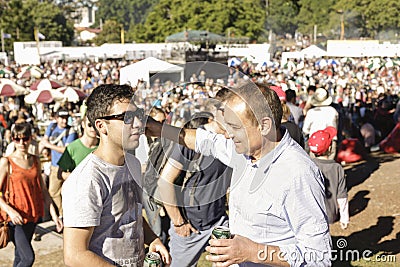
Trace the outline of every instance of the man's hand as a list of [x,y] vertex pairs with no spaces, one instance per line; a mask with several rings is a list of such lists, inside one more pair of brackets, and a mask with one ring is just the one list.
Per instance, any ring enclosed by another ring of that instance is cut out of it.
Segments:
[[186,237],[190,236],[191,232],[198,234],[199,233],[198,230],[191,225],[190,222],[187,222],[187,223],[179,227],[175,227],[174,225],[174,229],[175,231],[179,236]]
[[[252,261],[252,258],[257,257],[257,244],[249,239],[238,235],[235,235],[233,239],[211,239],[209,242],[210,246],[205,249],[212,254],[206,256],[207,260],[215,263],[215,266],[220,267],[225,267],[229,266],[233,264],[237,264],[248,261]],[[211,255],[215,253],[217,255]]]
[[47,139],[43,138],[42,139],[40,142],[40,146],[42,146],[44,148],[49,147],[50,144],[51,146],[51,144]]
[[63,229],[63,222],[61,218],[57,217],[58,218],[53,218],[53,220],[56,226],[56,230],[59,234]]
[[158,252],[161,256],[162,259],[165,264],[165,266],[169,266],[171,262],[171,258],[168,251],[159,238],[155,238],[153,242],[150,243],[149,250],[151,252]]

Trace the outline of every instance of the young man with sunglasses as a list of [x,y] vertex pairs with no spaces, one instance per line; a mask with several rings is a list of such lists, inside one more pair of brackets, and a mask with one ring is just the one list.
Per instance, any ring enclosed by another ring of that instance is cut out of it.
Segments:
[[139,144],[139,138],[143,131],[144,111],[130,102],[133,97],[133,89],[127,85],[117,85],[105,84],[94,89],[87,102],[88,107],[87,116],[101,139],[98,148],[81,162],[70,175],[63,186],[64,223],[64,261],[67,266],[143,266],[144,256],[144,244],[149,245],[149,251],[159,252],[164,262],[169,264],[170,257],[166,248],[150,228],[142,216],[141,164],[135,156],[125,152],[136,149]]
[[62,177],[65,181],[70,174],[86,156],[92,152],[97,148],[98,142],[97,134],[89,120],[84,115],[81,125],[83,129],[83,135],[78,139],[69,144],[58,162],[59,167],[62,171]]

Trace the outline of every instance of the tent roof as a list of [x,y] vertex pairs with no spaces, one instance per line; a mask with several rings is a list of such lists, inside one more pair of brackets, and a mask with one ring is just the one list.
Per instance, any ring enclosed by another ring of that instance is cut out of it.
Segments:
[[171,35],[166,38],[166,42],[201,42],[205,43],[207,41],[211,43],[223,42],[225,41],[225,37],[208,31],[192,30],[187,30],[189,31],[184,31],[176,33]]
[[326,55],[328,53],[323,49],[322,49],[315,45],[312,45],[302,50],[301,49],[301,53],[305,56],[310,57],[321,57]]
[[124,67],[120,71],[120,84],[124,84],[129,81],[132,85],[136,85],[137,81],[140,80],[149,81],[149,73],[181,73],[182,76],[185,68],[158,59],[153,57],[149,57],[140,61]]
[[144,69],[151,73],[161,72],[168,73],[172,73],[179,72],[183,71],[184,68],[158,59],[153,57],[149,57],[147,58],[127,66],[121,68],[121,71],[136,69],[140,69],[142,70]]

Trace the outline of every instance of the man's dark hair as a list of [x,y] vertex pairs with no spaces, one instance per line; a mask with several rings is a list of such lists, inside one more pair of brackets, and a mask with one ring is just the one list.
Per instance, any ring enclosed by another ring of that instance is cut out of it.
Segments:
[[193,115],[189,121],[185,123],[184,128],[192,129],[196,129],[205,124],[209,123],[210,119],[214,119],[213,113],[201,111],[203,112],[198,112],[194,114]]
[[294,103],[291,101],[296,99],[296,92],[292,89],[288,89],[285,91],[286,97],[286,101],[289,102]]
[[309,87],[308,85],[307,92],[307,93],[311,93],[309,92],[311,91],[315,92],[317,88],[315,85],[310,85]]
[[[104,84],[96,87],[90,95],[87,100],[87,112],[86,114],[91,124],[95,126],[95,119],[105,116],[110,115],[110,110],[115,101],[122,101],[126,100],[130,101],[133,100],[134,92],[132,88],[128,85]],[[95,128],[95,129],[98,134],[96,127]]]
[[262,118],[267,117],[271,118],[277,130],[280,128],[283,112],[280,100],[278,96],[274,90],[270,89],[267,84],[259,83],[254,83],[250,81],[247,81],[233,88],[234,95],[230,97],[239,97],[246,103],[247,107],[247,112],[251,121],[252,121],[253,125],[258,125]]
[[218,90],[214,98],[214,106],[218,109],[220,109],[222,105],[222,102],[226,101],[229,97],[231,93],[231,89],[230,89],[226,87],[223,87],[219,90]]

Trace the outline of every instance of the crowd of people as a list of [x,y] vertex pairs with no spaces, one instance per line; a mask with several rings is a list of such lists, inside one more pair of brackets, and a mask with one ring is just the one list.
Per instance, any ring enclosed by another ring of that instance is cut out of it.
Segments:
[[[369,152],[379,149],[389,153],[400,152],[400,66],[377,63],[372,59],[308,60],[290,60],[282,67],[276,59],[259,67],[247,61],[226,69],[226,78],[201,69],[185,82],[173,82],[155,77],[149,84],[139,80],[137,86],[119,85],[119,69],[130,63],[126,61],[47,63],[41,66],[43,76],[84,90],[89,98],[77,103],[64,103],[25,105],[22,97],[1,97],[1,159],[0,188],[6,188],[7,178],[17,177],[11,187],[14,193],[10,201],[0,198],[1,216],[9,218],[12,233],[11,239],[15,246],[15,265],[31,266],[35,260],[31,242],[36,224],[50,217],[44,213],[45,205],[59,231],[64,231],[64,260],[67,265],[109,263],[122,266],[140,266],[144,258],[144,244],[148,245],[150,251],[159,252],[165,262],[174,266],[195,266],[204,250],[210,251],[207,260],[243,266],[259,266],[263,264],[297,266],[318,261],[322,266],[329,266],[331,245],[328,224],[338,221],[344,230],[350,222],[345,177],[342,164],[367,158]],[[143,167],[133,154],[145,129],[150,147],[147,164]],[[229,226],[234,238],[230,240],[209,240],[215,226]],[[28,88],[35,78],[17,77],[21,66],[11,65],[7,77]],[[273,258],[266,255],[269,250],[277,251]],[[17,194],[28,203],[18,203]],[[17,190],[25,186],[32,191]],[[142,213],[142,208],[146,211],[147,222]]]

